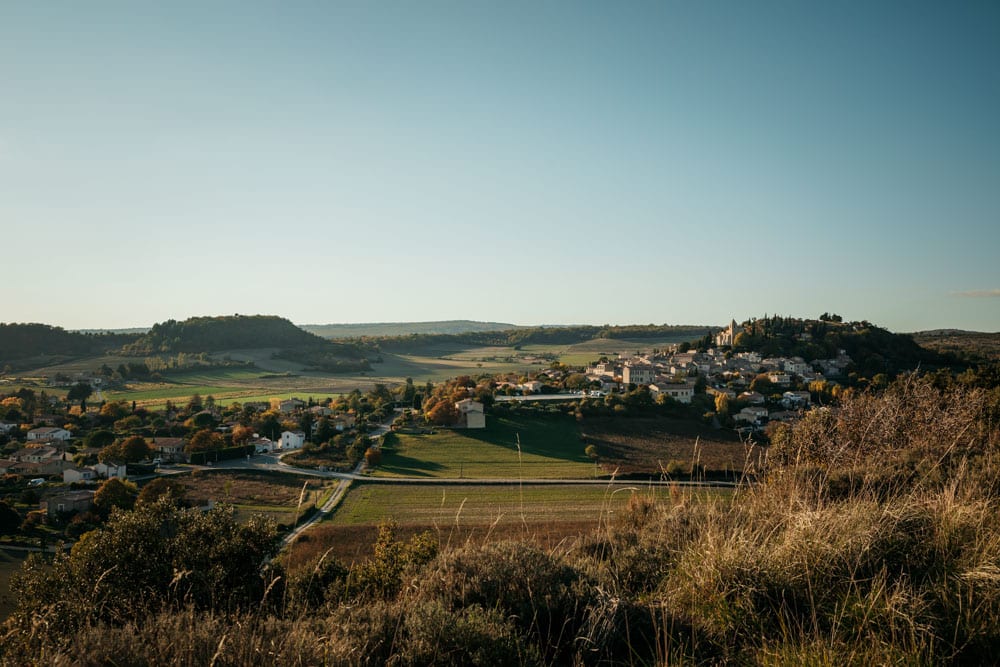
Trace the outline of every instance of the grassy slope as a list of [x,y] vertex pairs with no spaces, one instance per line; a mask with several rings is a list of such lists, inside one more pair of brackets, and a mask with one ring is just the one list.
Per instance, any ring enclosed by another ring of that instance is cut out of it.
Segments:
[[761,453],[760,448],[752,448],[742,443],[734,431],[713,429],[698,422],[665,417],[647,417],[643,418],[589,418],[580,426],[587,443],[596,445],[600,454],[603,467],[608,471],[618,469],[620,473],[640,472],[656,472],[664,469],[674,472],[680,467],[686,474],[696,462],[710,472],[742,471],[749,458],[755,460]]
[[[399,444],[384,452],[382,463],[374,474],[384,477],[504,478],[513,479],[552,478],[585,478],[594,476],[595,468],[584,454],[575,421],[567,416],[558,415],[551,418],[488,417],[486,429],[462,430],[443,429],[432,435],[400,435]],[[521,446],[520,457],[516,443],[519,435]]]
[[0,619],[6,618],[14,609],[14,601],[9,591],[9,584],[11,575],[19,569],[27,554],[20,552],[8,552],[0,549]]
[[335,514],[332,523],[336,525],[374,524],[390,518],[400,524],[441,525],[457,524],[530,523],[589,520],[596,523],[602,518],[613,516],[624,504],[632,493],[642,493],[656,498],[669,496],[671,490],[664,488],[650,488],[639,485],[591,486],[491,486],[423,485],[415,486],[371,484],[363,484],[352,489]]
[[331,519],[313,527],[283,554],[282,562],[292,570],[324,554],[348,564],[370,557],[379,523],[391,519],[398,523],[398,534],[403,538],[429,529],[443,547],[517,540],[535,544],[546,550],[561,550],[576,544],[580,536],[591,535],[599,526],[615,524],[634,493],[667,505],[726,498],[732,494],[727,490],[646,488],[640,485],[581,487],[526,486],[484,487],[444,485],[438,486],[357,485],[350,491]]

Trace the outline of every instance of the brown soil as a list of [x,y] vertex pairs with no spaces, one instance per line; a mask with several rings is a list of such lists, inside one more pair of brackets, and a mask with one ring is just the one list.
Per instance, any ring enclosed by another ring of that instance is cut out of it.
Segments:
[[661,417],[646,418],[590,418],[581,423],[581,433],[587,444],[597,445],[602,467],[610,473],[617,469],[622,474],[642,472],[655,473],[666,471],[673,475],[690,474],[693,464],[698,463],[706,473],[743,471],[749,458],[755,459],[763,453],[759,447],[753,448],[742,442],[733,430],[715,429],[693,421]]

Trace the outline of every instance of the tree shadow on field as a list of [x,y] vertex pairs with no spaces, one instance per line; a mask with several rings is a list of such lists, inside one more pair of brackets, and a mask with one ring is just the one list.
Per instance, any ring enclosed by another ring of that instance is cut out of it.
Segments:
[[383,461],[378,467],[382,472],[412,477],[435,477],[434,472],[438,472],[445,469],[442,464],[431,462],[399,454],[393,453],[390,455],[386,455]]
[[456,429],[456,432],[466,437],[516,452],[520,440],[521,451],[528,454],[567,461],[586,461],[584,449],[577,426],[570,417],[562,415],[554,415],[549,417],[509,418],[488,417],[486,429]]

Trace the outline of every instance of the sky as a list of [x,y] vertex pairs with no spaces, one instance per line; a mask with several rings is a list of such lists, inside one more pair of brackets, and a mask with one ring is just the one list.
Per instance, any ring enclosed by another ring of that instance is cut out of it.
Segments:
[[475,319],[523,324],[610,323],[721,324],[769,313],[813,318],[827,311],[904,332],[947,327],[1000,332],[1000,4],[993,2],[760,2],[377,1],[45,2],[0,1],[0,251],[7,283],[0,301],[0,322],[45,322],[69,328],[120,328],[200,315],[278,314],[300,324]]

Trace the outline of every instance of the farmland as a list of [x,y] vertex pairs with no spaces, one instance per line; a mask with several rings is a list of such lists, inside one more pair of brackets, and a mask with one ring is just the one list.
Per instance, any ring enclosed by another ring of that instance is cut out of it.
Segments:
[[430,530],[443,546],[457,546],[467,543],[480,544],[505,540],[524,540],[549,550],[570,548],[580,536],[588,535],[604,525],[614,525],[632,497],[636,495],[665,503],[726,501],[732,493],[724,489],[688,489],[637,485],[563,486],[504,485],[498,486],[361,484],[350,491],[331,519],[314,527],[291,547],[282,559],[292,569],[326,553],[346,563],[369,557],[380,523],[391,520],[398,524],[397,533],[403,537]]
[[[213,395],[219,403],[265,401],[271,398],[308,397],[323,398],[349,392],[355,389],[368,390],[374,383],[399,384],[411,377],[416,384],[438,383],[460,375],[469,375],[513,373],[519,375],[539,370],[556,361],[578,367],[602,357],[662,347],[683,340],[689,336],[678,335],[653,339],[622,339],[600,338],[573,344],[529,344],[521,346],[466,346],[456,343],[414,344],[413,348],[394,353],[384,352],[372,364],[372,370],[362,373],[329,373],[303,370],[302,364],[274,357],[275,348],[221,351],[208,355],[209,361],[216,363],[240,362],[253,365],[161,371],[162,380],[154,382],[129,381],[124,388],[104,390],[101,399],[135,401],[141,407],[160,409],[168,401],[177,402],[194,394]],[[9,390],[25,387],[45,390],[51,395],[63,395],[67,389],[50,387],[47,379],[59,373],[72,377],[78,374],[95,372],[103,365],[113,368],[143,359],[111,354],[83,358],[21,370],[18,375],[5,377],[4,387]]]
[[566,415],[554,415],[549,417],[489,417],[486,429],[460,430],[443,429],[428,435],[399,434],[397,444],[384,450],[382,462],[374,474],[383,477],[498,478],[513,479],[549,479],[594,477],[594,465],[584,454],[575,421]]

